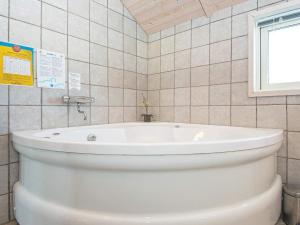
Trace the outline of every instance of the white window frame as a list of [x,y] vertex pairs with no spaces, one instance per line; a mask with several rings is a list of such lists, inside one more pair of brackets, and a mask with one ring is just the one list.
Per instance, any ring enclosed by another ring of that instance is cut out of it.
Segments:
[[[268,46],[261,50],[261,29],[257,26],[257,22],[279,14],[299,9],[300,11],[300,0],[294,0],[294,1],[282,4],[256,12],[250,13],[248,17],[249,35],[248,69],[249,74],[248,81],[248,93],[250,97],[265,96],[271,96],[294,95],[300,95],[300,83],[298,82],[291,83],[269,84],[267,76],[262,76],[261,73],[268,74],[268,68],[264,67],[261,67],[261,60],[265,60],[264,64],[268,63],[268,57],[262,57],[261,59],[261,54],[265,54],[268,53]],[[282,25],[283,27],[290,23],[293,24],[291,20]],[[280,25],[276,25],[277,29]]]

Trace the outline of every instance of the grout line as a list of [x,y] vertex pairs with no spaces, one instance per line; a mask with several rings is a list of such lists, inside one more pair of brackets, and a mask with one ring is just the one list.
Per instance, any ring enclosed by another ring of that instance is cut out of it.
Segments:
[[[7,120],[8,126],[8,175],[7,179],[8,185],[8,193],[10,192],[10,174],[11,176],[10,165],[11,162],[10,157],[11,157],[10,150],[10,143],[11,139],[10,128],[10,93],[11,87],[9,84],[8,89],[8,100],[7,113],[8,113],[7,117],[8,121]],[[10,12],[11,2],[12,1],[8,0],[8,41],[10,41],[10,19]],[[13,203],[11,201],[10,195],[8,194],[8,214],[8,221],[11,221],[11,214],[10,209],[13,205]]]
[[[91,80],[91,63],[90,65],[91,60],[91,56],[90,52],[91,46],[91,1],[89,1],[89,21],[88,19],[89,27],[89,74],[88,72],[89,78],[89,94],[90,98],[92,94],[91,87],[92,89]],[[92,122],[92,103],[89,103],[90,112],[88,113],[90,114],[89,117],[89,123],[91,126]]]
[[230,106],[229,111],[230,109],[230,113],[229,117],[230,115],[229,122],[230,126],[232,126],[232,67],[233,51],[233,31],[232,14],[233,9],[234,8],[230,7],[231,9],[230,26],[231,32],[230,30],[231,35],[231,39],[230,48],[231,52],[230,59],[230,87],[229,85],[230,91],[229,89],[230,93]]
[[[107,50],[106,54],[107,60],[106,59],[107,69],[107,94],[108,110],[107,108],[108,112],[107,121],[109,123],[111,123],[110,114],[110,110],[111,112],[110,107],[111,107],[110,104],[110,97],[109,92],[110,94],[109,89],[110,91],[109,84],[109,53],[108,42],[109,38],[108,25],[108,21],[109,19],[108,14],[108,10],[107,12],[107,16],[106,14],[107,19],[106,23],[107,29],[107,35],[106,33],[107,39],[107,44],[106,42],[107,46],[106,48]],[[108,8],[108,0],[106,0],[107,5],[106,8],[107,10]]]
[[[66,82],[67,80],[66,89],[67,95],[71,94],[70,93],[69,86],[69,34],[68,36],[69,30],[69,0],[67,0],[67,53],[66,70]],[[70,107],[71,107],[69,104],[65,107],[67,107],[67,126],[70,127],[70,114],[71,112]]]

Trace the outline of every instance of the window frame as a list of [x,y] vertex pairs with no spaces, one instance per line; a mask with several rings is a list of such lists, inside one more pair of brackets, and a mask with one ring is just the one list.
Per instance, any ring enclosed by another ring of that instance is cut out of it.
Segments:
[[[261,49],[261,27],[257,26],[258,21],[260,21],[276,15],[299,9],[300,11],[300,0],[294,0],[294,1],[282,4],[256,12],[249,13],[248,17],[249,33],[249,42],[248,46],[249,51],[248,56],[248,93],[250,97],[265,96],[271,96],[294,95],[300,95],[300,82],[294,82],[274,84],[268,84],[268,66],[263,67],[261,67],[261,61],[263,60],[268,65],[268,57],[261,58],[261,55],[268,53],[268,45]],[[288,24],[292,23],[292,21],[288,21],[276,26],[277,27],[281,26],[284,27],[289,26]],[[265,32],[271,29],[270,27],[268,28],[263,28]],[[300,17],[298,21],[297,23],[300,23]],[[267,74],[263,77],[262,74]],[[266,35],[268,39],[268,35]]]

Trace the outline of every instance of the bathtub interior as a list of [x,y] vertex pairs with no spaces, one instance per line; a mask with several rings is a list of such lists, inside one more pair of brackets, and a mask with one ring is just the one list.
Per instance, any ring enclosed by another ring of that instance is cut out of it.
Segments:
[[185,143],[218,142],[256,139],[269,137],[278,135],[282,131],[271,129],[259,129],[221,126],[201,125],[173,124],[159,123],[153,124],[129,123],[125,125],[123,124],[93,126],[77,128],[57,129],[53,129],[41,131],[33,131],[31,136],[38,138],[42,138],[49,141],[66,142],[78,142],[82,143],[89,142],[86,137],[91,134],[96,136],[94,143]]

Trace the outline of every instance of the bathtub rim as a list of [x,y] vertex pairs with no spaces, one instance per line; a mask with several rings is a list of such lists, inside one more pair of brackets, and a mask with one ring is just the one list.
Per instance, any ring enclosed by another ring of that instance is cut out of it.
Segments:
[[[208,125],[203,125],[215,128],[220,127],[229,129],[234,128],[260,130],[267,131],[268,134],[249,138],[231,139],[219,141],[191,142],[156,142],[152,143],[130,142],[115,143],[111,142],[77,142],[52,140],[34,136],[32,134],[46,130],[40,130],[18,131],[12,133],[12,141],[13,145],[20,145],[36,149],[40,149],[57,152],[75,153],[82,154],[107,155],[175,155],[198,154],[206,154],[221,153],[241,151],[262,148],[278,144],[283,142],[283,130],[279,129],[250,128],[242,127]],[[148,124],[136,122],[132,123],[121,123],[85,126],[51,129],[45,129],[48,130],[57,131],[81,129],[103,127],[118,127],[151,125],[160,126],[176,126],[176,125],[189,127],[196,126],[201,126],[201,124],[171,123],[160,122]]]

